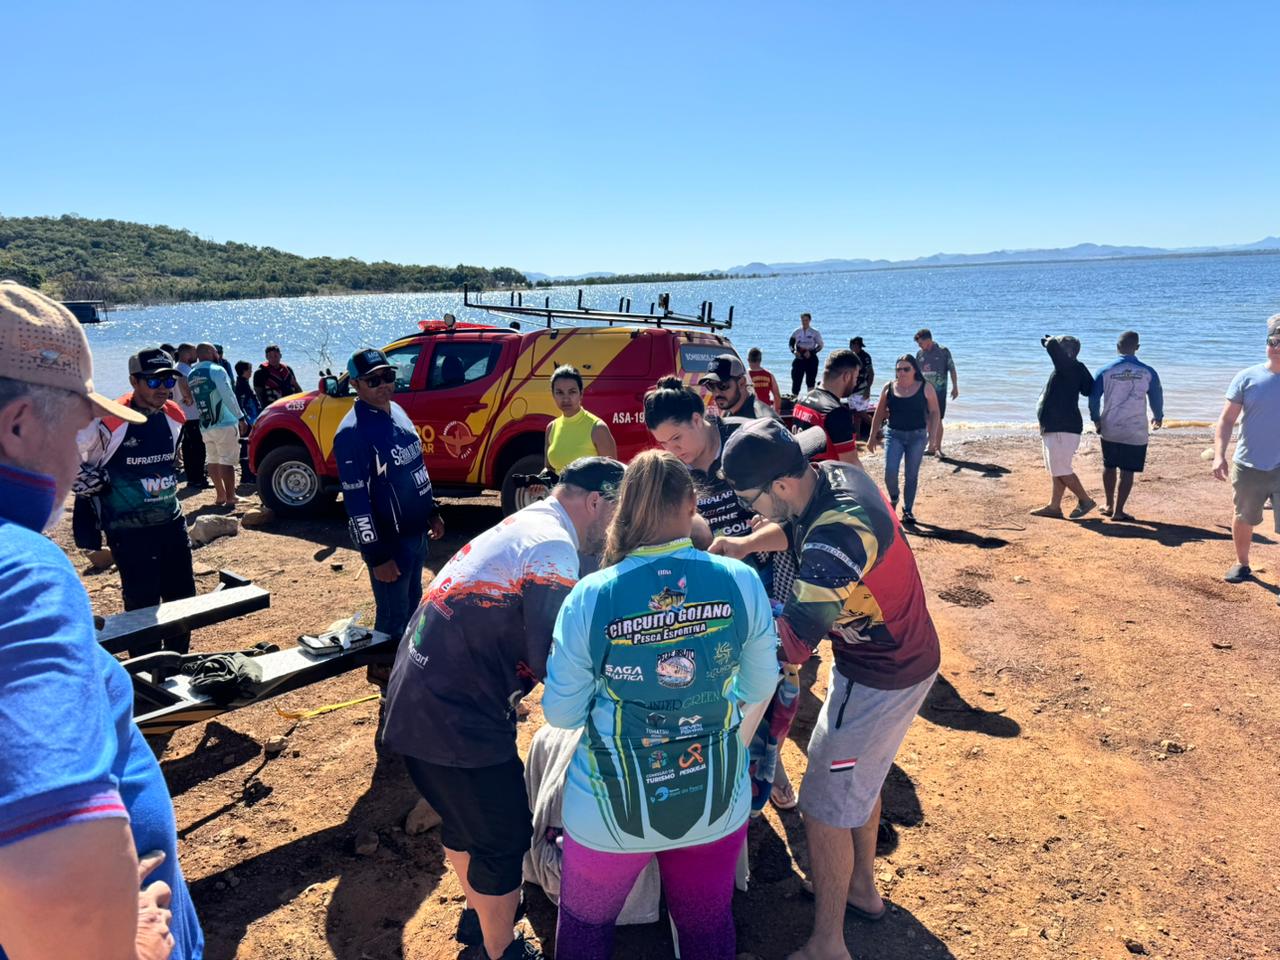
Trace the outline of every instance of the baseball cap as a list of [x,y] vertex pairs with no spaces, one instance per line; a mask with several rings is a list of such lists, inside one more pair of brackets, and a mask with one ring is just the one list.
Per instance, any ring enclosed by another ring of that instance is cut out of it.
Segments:
[[715,357],[711,362],[707,371],[699,380],[700,384],[709,382],[718,383],[726,383],[745,375],[745,368],[737,356],[730,354],[725,354]]
[[722,455],[722,472],[732,487],[738,490],[761,489],[780,477],[800,474],[807,468],[808,462],[798,442],[781,422],[770,419],[753,420],[735,432],[725,444]]
[[599,456],[579,458],[571,463],[560,473],[559,483],[571,485],[590,492],[598,492],[606,499],[616,501],[625,470],[624,465],[617,460]]
[[1280,312],[1269,318],[1267,322],[1267,334],[1268,338],[1280,336]]
[[377,370],[392,367],[382,351],[371,348],[365,348],[353,354],[347,365],[347,370],[350,377],[354,379],[362,378]]
[[178,374],[173,359],[168,352],[160,348],[149,348],[140,351],[128,359],[128,371],[130,375],[153,376],[166,373]]
[[114,416],[131,423],[146,423],[144,415],[95,392],[92,379],[92,357],[86,337],[79,323],[64,306],[36,291],[12,281],[0,281],[0,377],[63,390],[86,397],[97,415]]

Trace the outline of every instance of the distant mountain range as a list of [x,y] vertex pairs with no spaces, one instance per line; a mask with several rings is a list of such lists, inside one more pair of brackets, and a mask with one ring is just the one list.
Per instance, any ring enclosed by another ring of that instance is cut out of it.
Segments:
[[[1180,248],[1105,245],[1086,243],[1064,248],[1005,250],[974,254],[951,254],[941,253],[909,260],[894,261],[882,259],[826,259],[817,261],[764,263],[754,262],[724,270],[718,269],[707,270],[708,274],[735,276],[843,272],[881,269],[1048,261],[1106,259],[1117,258],[1204,255],[1260,251],[1280,251],[1280,237],[1269,236],[1256,242],[1241,245]],[[524,271],[530,281],[569,281],[593,278],[609,278],[617,274],[608,272],[596,272],[567,276],[554,276]]]

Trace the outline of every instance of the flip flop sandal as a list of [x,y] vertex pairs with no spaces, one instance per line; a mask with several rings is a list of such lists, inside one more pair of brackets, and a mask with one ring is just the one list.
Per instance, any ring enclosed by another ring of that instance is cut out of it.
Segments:
[[[886,902],[879,912],[872,913],[846,902],[845,909],[846,916],[861,920],[870,923],[875,923],[883,920],[889,910]],[[801,893],[809,899],[815,899],[815,895],[808,880],[803,880],[801,888]]]
[[795,794],[794,787],[788,783],[786,794],[790,799],[778,800],[779,788],[776,787],[771,790],[770,800],[777,809],[783,811],[787,811],[795,809],[798,805],[798,799]]

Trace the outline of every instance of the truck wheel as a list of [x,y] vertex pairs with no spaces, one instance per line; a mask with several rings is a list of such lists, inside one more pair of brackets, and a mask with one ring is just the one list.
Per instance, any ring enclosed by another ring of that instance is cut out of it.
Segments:
[[541,498],[532,495],[528,488],[516,488],[513,477],[517,475],[530,475],[540,473],[544,465],[543,454],[527,454],[516,460],[508,470],[503,480],[501,490],[501,504],[504,517],[509,515]]
[[326,489],[323,481],[316,471],[306,448],[299,445],[287,445],[273,449],[265,455],[260,463],[257,476],[258,490],[263,504],[277,514],[282,516],[311,514],[322,505],[333,501],[336,495],[334,491]]

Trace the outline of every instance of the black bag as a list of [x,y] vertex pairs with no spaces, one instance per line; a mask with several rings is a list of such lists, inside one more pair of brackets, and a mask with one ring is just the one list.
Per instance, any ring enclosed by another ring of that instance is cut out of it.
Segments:
[[190,685],[192,690],[209,697],[216,705],[224,706],[241,699],[252,699],[263,678],[261,666],[252,659],[239,653],[226,654],[212,654],[184,666],[182,671],[192,676]]

